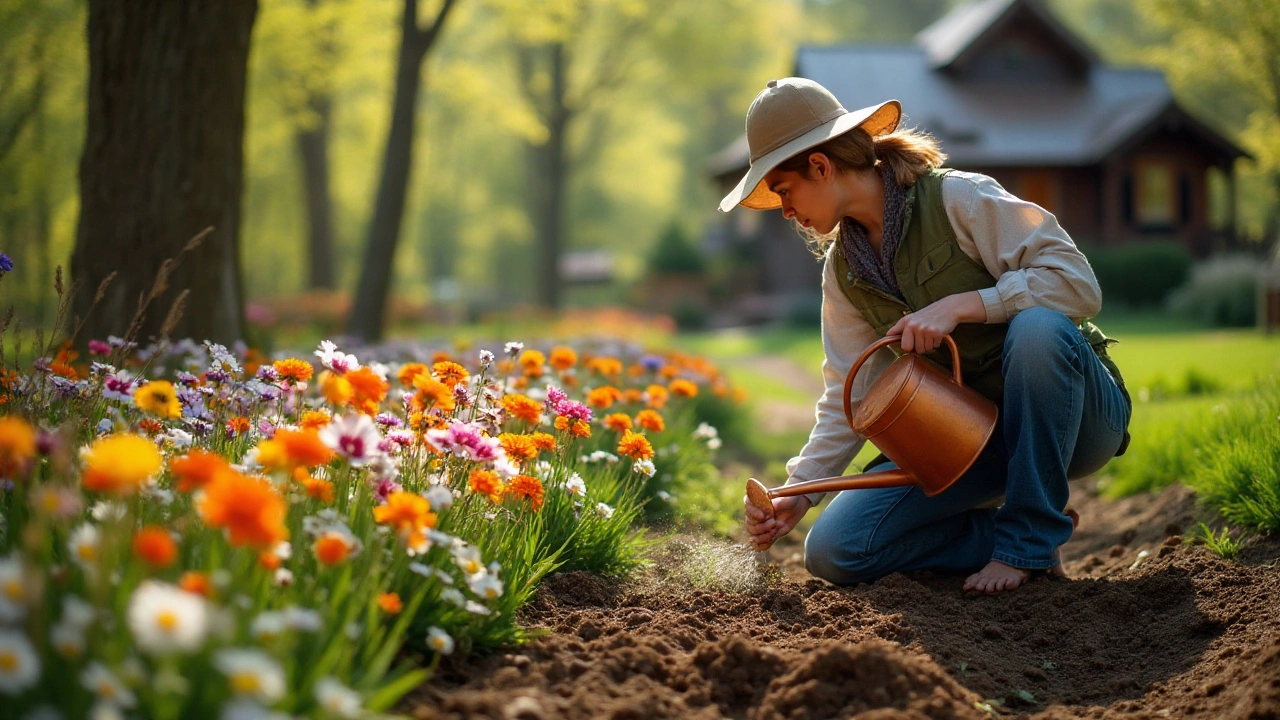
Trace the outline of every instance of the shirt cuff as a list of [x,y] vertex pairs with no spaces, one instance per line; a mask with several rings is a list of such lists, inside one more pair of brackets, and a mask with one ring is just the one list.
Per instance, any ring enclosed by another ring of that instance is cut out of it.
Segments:
[[[831,476],[820,464],[808,459],[803,459],[791,470],[786,484],[789,485],[808,480]],[[810,493],[805,495],[811,502],[812,506],[817,506],[824,498],[826,493]]]
[[978,290],[986,311],[987,317],[986,323],[990,324],[999,323],[1007,323],[1009,320],[1009,314],[1005,307],[998,290],[999,289],[995,286]]

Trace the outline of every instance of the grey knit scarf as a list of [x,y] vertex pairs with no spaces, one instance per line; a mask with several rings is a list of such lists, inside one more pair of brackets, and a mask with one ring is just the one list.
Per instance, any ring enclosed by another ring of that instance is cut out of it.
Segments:
[[901,239],[905,214],[905,190],[896,183],[891,172],[886,169],[882,172],[884,187],[885,206],[882,227],[882,245],[879,257],[869,242],[867,229],[861,224],[849,217],[843,218],[840,224],[839,247],[849,265],[857,276],[896,297],[905,301],[894,271],[894,260]]

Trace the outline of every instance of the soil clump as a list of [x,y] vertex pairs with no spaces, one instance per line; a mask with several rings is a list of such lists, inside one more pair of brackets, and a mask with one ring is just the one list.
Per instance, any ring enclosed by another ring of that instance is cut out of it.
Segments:
[[962,577],[913,574],[843,589],[812,578],[803,569],[801,540],[787,537],[761,559],[722,543],[686,540],[669,544],[646,577],[621,585],[582,572],[550,576],[522,615],[522,622],[546,634],[509,652],[442,665],[436,677],[406,698],[399,709],[414,718],[745,718],[982,718],[1010,716],[1045,718],[1280,718],[1280,542],[1254,537],[1234,562],[1180,540],[1199,517],[1190,491],[1175,486],[1157,494],[1106,503],[1087,485],[1072,500],[1084,520],[1062,555],[1071,580],[1036,579],[1012,593],[981,597],[961,592]]

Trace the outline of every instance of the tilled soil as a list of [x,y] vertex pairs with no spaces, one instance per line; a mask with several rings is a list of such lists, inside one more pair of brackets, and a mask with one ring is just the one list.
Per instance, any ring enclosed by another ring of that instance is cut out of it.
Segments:
[[974,596],[961,592],[962,578],[915,574],[842,589],[809,577],[802,568],[799,540],[779,544],[760,562],[750,550],[689,540],[668,545],[648,578],[619,586],[580,572],[551,576],[521,619],[547,634],[507,653],[445,665],[435,678],[405,699],[400,709],[414,718],[573,718],[987,718],[998,714],[1048,718],[1280,718],[1280,542],[1254,538],[1236,561],[1224,561],[1202,547],[1181,543],[1196,518],[1194,499],[1177,487],[1112,504],[1083,489],[1073,501],[1084,521],[1062,555],[1071,580],[1038,579],[1005,596]]

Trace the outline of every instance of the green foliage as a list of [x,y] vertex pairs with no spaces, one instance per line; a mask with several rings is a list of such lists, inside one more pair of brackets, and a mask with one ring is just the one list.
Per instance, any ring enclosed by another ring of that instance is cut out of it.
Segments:
[[1259,262],[1256,257],[1243,255],[1220,255],[1193,267],[1190,281],[1173,292],[1168,299],[1169,311],[1208,325],[1223,327],[1252,327],[1257,321]]
[[1154,489],[1179,481],[1194,489],[1202,500],[1234,525],[1272,532],[1280,531],[1280,382],[1273,378],[1261,381],[1253,391],[1231,396],[1183,401],[1179,411],[1170,412],[1170,403],[1161,404],[1160,418],[1130,427],[1134,439],[1127,454],[1116,460],[1111,470],[1114,477],[1106,493],[1116,496]]
[[1114,247],[1092,248],[1085,250],[1102,290],[1104,299],[1108,303],[1116,302],[1133,307],[1156,306],[1163,302],[1170,292],[1185,283],[1191,271],[1192,258],[1183,245],[1173,242],[1133,242]]
[[699,275],[705,272],[707,267],[706,260],[702,252],[690,238],[681,224],[673,222],[664,230],[649,256],[649,269],[651,273],[691,275]]
[[1215,533],[1206,523],[1200,522],[1197,527],[1197,532],[1188,540],[1193,543],[1204,545],[1221,558],[1231,560],[1238,556],[1241,545],[1239,541],[1231,537],[1228,528],[1223,528],[1220,533]]

